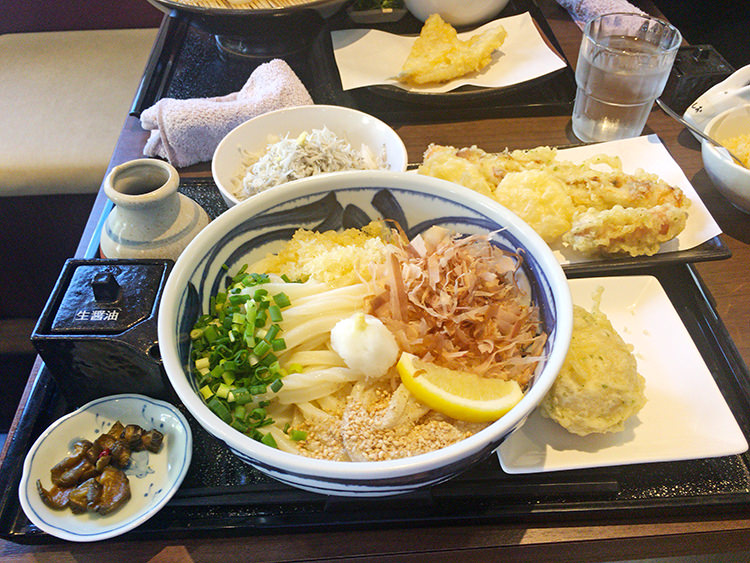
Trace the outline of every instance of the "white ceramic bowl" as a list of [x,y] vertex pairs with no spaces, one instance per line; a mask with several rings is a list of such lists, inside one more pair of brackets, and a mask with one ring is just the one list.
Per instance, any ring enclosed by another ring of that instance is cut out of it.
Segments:
[[[742,166],[735,162],[726,152],[703,140],[701,149],[704,166],[708,175],[720,193],[736,207],[744,212],[750,213],[750,169]],[[724,139],[733,137],[742,134],[750,134],[750,105],[741,105],[721,112],[707,123],[705,133],[712,138],[720,142]]]
[[303,132],[326,127],[338,136],[345,139],[357,150],[364,144],[378,155],[384,146],[388,169],[392,171],[406,171],[408,155],[403,142],[396,132],[384,122],[368,114],[347,107],[323,105],[310,105],[286,108],[262,114],[236,127],[217,146],[212,161],[212,176],[223,198],[230,207],[242,201],[235,194],[244,172],[242,149],[255,153],[262,153],[272,137],[280,138],[287,134],[294,138]]
[[[552,384],[566,355],[572,327],[572,307],[568,284],[560,266],[548,246],[526,223],[491,199],[449,182],[418,174],[360,171],[316,176],[289,183],[284,190],[268,190],[224,212],[193,240],[177,261],[166,284],[159,311],[158,332],[161,355],[169,379],[181,401],[201,425],[247,463],[280,481],[308,490],[333,495],[370,496],[396,494],[444,481],[490,455],[507,435],[525,421]],[[522,268],[532,288],[532,297],[539,307],[543,324],[549,336],[544,353],[545,358],[524,398],[502,418],[471,437],[440,450],[408,458],[378,462],[338,462],[313,459],[284,452],[255,441],[223,422],[205,406],[191,374],[184,369],[189,364],[190,342],[188,334],[201,310],[206,312],[210,296],[222,289],[228,266],[230,272],[279,248],[298,227],[327,230],[363,225],[382,217],[398,220],[410,238],[436,224],[464,233],[498,232],[493,236],[496,244],[525,253]]]
[[[120,535],[137,527],[155,514],[169,501],[180,486],[188,471],[192,455],[192,433],[187,420],[174,405],[142,395],[122,394],[95,399],[58,420],[42,433],[29,450],[24,462],[22,477],[19,486],[19,501],[29,520],[46,533],[65,540],[80,542],[99,541]],[[124,424],[137,424],[146,430],[154,428],[164,434],[164,442],[159,453],[134,452],[130,465],[125,470],[130,482],[132,498],[115,512],[102,516],[90,513],[76,515],[70,509],[54,510],[45,505],[36,489],[36,480],[40,480],[45,488],[51,488],[50,469],[71,453],[70,447],[76,439],[94,440],[100,433],[105,432],[118,420]]]
[[500,13],[508,5],[508,0],[404,0],[405,6],[416,18],[424,22],[431,14],[438,13],[443,20],[457,27],[468,26],[486,22]]

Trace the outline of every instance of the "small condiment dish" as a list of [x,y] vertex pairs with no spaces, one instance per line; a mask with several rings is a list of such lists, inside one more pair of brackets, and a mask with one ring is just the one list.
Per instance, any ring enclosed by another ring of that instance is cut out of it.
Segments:
[[[65,540],[77,542],[89,542],[107,539],[130,531],[156,514],[176,492],[188,471],[192,455],[192,433],[186,418],[176,407],[166,402],[135,394],[120,394],[94,400],[56,421],[39,436],[26,456],[19,488],[19,499],[24,512],[32,523],[46,533]],[[103,515],[90,512],[75,514],[69,509],[54,510],[42,501],[36,485],[38,479],[46,489],[51,486],[50,469],[69,455],[71,445],[78,439],[94,440],[102,433],[106,433],[117,420],[125,424],[136,424],[147,430],[156,429],[165,436],[159,453],[134,452],[129,466],[124,470],[130,482],[131,498],[116,511]]]
[[236,195],[246,171],[247,152],[261,155],[269,143],[277,141],[287,135],[291,138],[295,138],[304,132],[326,128],[338,137],[345,140],[356,150],[360,150],[362,145],[366,145],[376,155],[384,154],[387,171],[405,171],[407,164],[407,151],[399,135],[389,125],[370,115],[356,110],[340,106],[317,105],[286,108],[262,114],[236,127],[219,143],[212,159],[212,170],[213,178],[224,200],[230,208],[246,198]]
[[[703,140],[701,149],[704,166],[709,177],[721,194],[736,207],[746,213],[750,213],[750,169],[739,164],[729,155],[727,151],[717,147],[707,141]],[[741,135],[750,135],[750,103],[731,108],[720,113],[708,122],[705,129],[706,134],[722,143],[727,139]]]

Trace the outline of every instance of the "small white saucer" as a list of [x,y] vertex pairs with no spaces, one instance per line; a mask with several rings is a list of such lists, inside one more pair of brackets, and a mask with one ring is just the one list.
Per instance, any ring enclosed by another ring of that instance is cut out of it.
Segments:
[[[19,489],[19,499],[24,512],[31,522],[46,533],[65,540],[80,542],[98,541],[120,535],[140,525],[160,510],[176,492],[188,471],[192,454],[192,434],[186,418],[171,404],[144,396],[132,394],[121,394],[95,400],[54,422],[34,443],[26,457]],[[95,513],[75,514],[70,510],[54,510],[45,505],[35,487],[38,478],[46,489],[51,488],[50,469],[69,454],[71,445],[78,439],[95,440],[98,435],[107,431],[118,420],[124,424],[137,424],[146,430],[155,429],[163,433],[164,441],[159,453],[134,452],[130,466],[125,470],[131,485],[131,499],[118,510],[103,516]]]

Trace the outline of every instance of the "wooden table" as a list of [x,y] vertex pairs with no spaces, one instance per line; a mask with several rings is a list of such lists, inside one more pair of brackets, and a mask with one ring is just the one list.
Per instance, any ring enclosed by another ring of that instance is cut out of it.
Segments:
[[[22,561],[196,561],[211,560],[294,561],[324,560],[349,561],[485,561],[505,559],[567,561],[633,559],[722,552],[727,554],[750,550],[750,507],[741,516],[680,519],[652,518],[618,523],[577,520],[567,525],[486,525],[258,536],[238,538],[173,540],[160,538],[138,543],[115,539],[95,544],[60,544],[49,546],[26,546],[0,541],[0,558]],[[750,281],[745,277],[750,258],[750,218],[727,203],[714,188],[702,167],[699,145],[687,131],[656,109],[650,116],[645,133],[657,133],[686,174],[723,230],[722,238],[733,254],[730,259],[698,264],[697,269],[711,291],[719,313],[746,364],[750,361]],[[429,142],[464,146],[475,144],[489,151],[550,145],[564,145],[578,142],[571,132],[569,115],[544,117],[491,119],[468,122],[399,126],[398,131],[408,148],[410,161],[418,161]],[[581,34],[565,12],[551,0],[539,2],[568,59],[574,64]],[[135,118],[128,117],[110,165],[140,157],[146,135]],[[82,256],[92,237],[108,200],[100,191],[78,252]],[[181,170],[183,176],[206,176],[211,174],[206,164]],[[31,384],[40,366],[38,362],[30,378]]]

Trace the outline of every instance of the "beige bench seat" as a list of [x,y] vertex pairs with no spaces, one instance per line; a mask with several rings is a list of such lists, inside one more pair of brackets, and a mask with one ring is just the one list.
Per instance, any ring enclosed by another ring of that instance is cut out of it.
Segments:
[[0,196],[31,196],[76,193],[93,193],[98,189],[138,87],[158,30],[150,29],[95,30],[0,34]]

